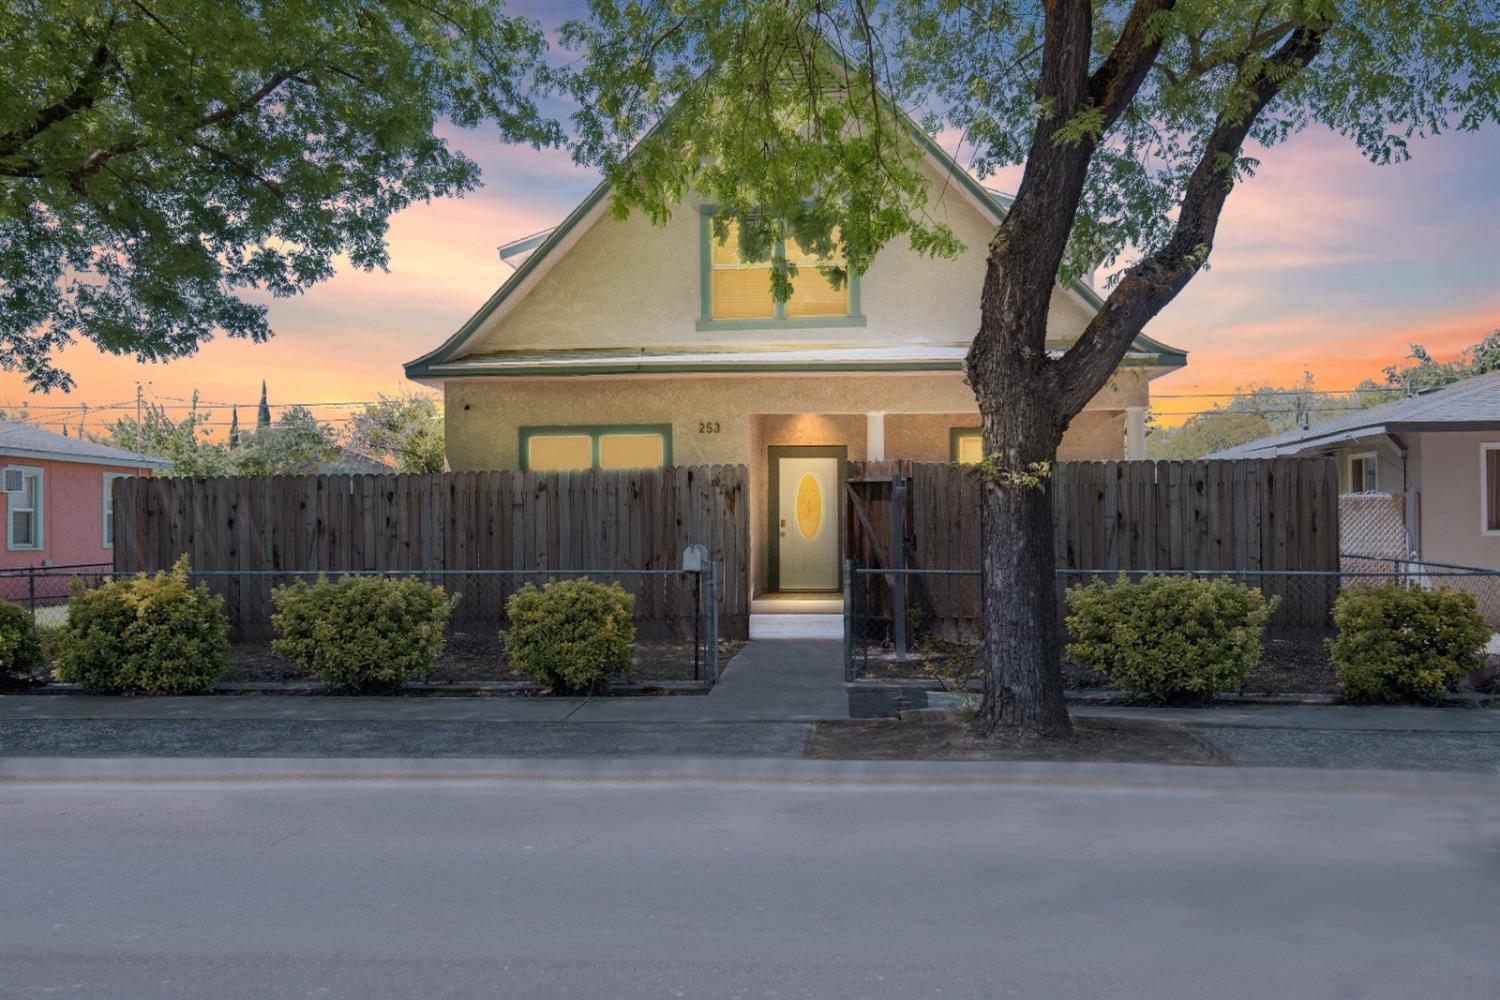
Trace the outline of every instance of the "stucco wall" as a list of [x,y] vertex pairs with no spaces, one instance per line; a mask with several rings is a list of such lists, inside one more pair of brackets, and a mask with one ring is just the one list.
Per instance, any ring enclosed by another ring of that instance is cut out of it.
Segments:
[[[464,354],[484,354],[499,351],[624,347],[711,346],[776,343],[853,344],[969,343],[977,329],[985,252],[996,227],[947,179],[928,169],[932,188],[929,210],[935,220],[947,222],[967,247],[957,258],[932,259],[917,254],[901,239],[884,248],[861,279],[860,294],[864,328],[696,331],[700,312],[700,198],[688,198],[662,227],[637,214],[621,222],[604,213],[585,227],[567,254],[547,260],[548,271],[516,306],[486,322]],[[1048,336],[1058,343],[1074,340],[1089,318],[1086,308],[1060,289],[1054,292]]]
[[[751,441],[752,414],[861,414],[876,411],[888,412],[886,458],[920,457],[900,450],[907,447],[946,461],[949,424],[933,420],[937,435],[925,445],[901,437],[899,414],[964,415],[961,424],[978,422],[973,396],[959,373],[925,373],[775,377],[740,376],[537,379],[450,380],[445,386],[445,414],[448,461],[455,471],[520,468],[518,428],[524,426],[670,423],[675,464],[749,463],[765,450]],[[1092,412],[1145,404],[1148,372],[1126,371],[1089,404],[1063,442],[1064,458],[1121,458],[1123,413],[1105,418]],[[704,423],[718,428],[710,433],[699,432]]]
[[1500,569],[1500,535],[1485,535],[1481,529],[1481,475],[1480,444],[1500,442],[1500,432],[1444,432],[1420,434],[1420,445],[1416,452],[1420,470],[1419,488],[1420,550],[1423,558],[1433,561]]
[[1381,438],[1348,445],[1332,452],[1337,461],[1341,492],[1360,492],[1360,486],[1351,482],[1350,460],[1353,456],[1375,453],[1377,460],[1377,492],[1400,494],[1406,491],[1406,476],[1400,451],[1389,439]]
[[[103,486],[106,472],[148,476],[150,470],[0,455],[0,464],[40,468],[42,472],[42,549],[11,549],[6,545],[0,549],[0,567],[9,568],[49,563],[57,565],[112,562],[113,551],[103,546]],[[9,517],[8,498],[0,492],[0,532],[4,532]],[[0,541],[8,537],[0,533]]]

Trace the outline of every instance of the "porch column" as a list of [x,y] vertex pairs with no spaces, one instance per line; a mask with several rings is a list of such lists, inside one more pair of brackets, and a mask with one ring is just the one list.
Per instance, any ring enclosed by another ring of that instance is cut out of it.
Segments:
[[871,412],[867,415],[867,426],[866,459],[870,461],[881,461],[885,459],[885,412]]
[[1124,459],[1129,460],[1141,460],[1146,458],[1146,447],[1145,408],[1139,406],[1125,407],[1125,436]]

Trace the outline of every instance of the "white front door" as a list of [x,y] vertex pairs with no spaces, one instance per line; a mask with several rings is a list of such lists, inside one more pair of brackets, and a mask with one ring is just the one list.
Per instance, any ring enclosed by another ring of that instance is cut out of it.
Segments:
[[776,458],[778,477],[778,508],[773,543],[777,548],[779,572],[775,587],[784,591],[835,590],[839,589],[839,459],[832,457],[801,457],[784,455]]

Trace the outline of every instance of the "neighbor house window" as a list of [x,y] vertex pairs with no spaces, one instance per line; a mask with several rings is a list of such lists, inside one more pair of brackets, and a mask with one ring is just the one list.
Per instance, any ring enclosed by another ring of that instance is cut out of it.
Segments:
[[950,433],[951,461],[961,464],[977,464],[983,461],[983,446],[981,432],[979,428],[953,428]]
[[1372,452],[1354,455],[1349,458],[1350,477],[1349,482],[1349,491],[1357,493],[1372,493],[1378,491],[1378,463],[1376,454]]
[[1500,534],[1500,443],[1486,443],[1481,445],[1481,529],[1484,534]]
[[613,425],[609,426],[564,426],[521,428],[520,445],[523,468],[530,471],[563,471],[567,470],[655,468],[671,464],[671,425]]
[[104,548],[113,548],[113,528],[112,524],[113,512],[112,489],[113,481],[119,478],[127,478],[129,474],[110,472],[105,472],[102,476],[102,539]]
[[792,296],[784,303],[774,301],[771,290],[771,261],[750,262],[742,259],[739,250],[739,224],[731,219],[726,240],[721,244],[713,233],[712,218],[707,214],[702,218],[704,266],[703,322],[712,323],[743,324],[754,326],[794,325],[815,326],[837,321],[858,320],[858,279],[851,274],[837,286],[819,270],[819,266],[846,267],[846,260],[836,252],[834,257],[820,258],[801,248],[793,239],[777,244],[772,254],[797,267]]
[[[33,550],[43,548],[43,473],[40,468],[11,466],[6,469],[7,491],[7,548],[14,550]],[[19,490],[8,490],[11,485],[19,485]],[[11,482],[13,477],[18,477],[18,483]]]

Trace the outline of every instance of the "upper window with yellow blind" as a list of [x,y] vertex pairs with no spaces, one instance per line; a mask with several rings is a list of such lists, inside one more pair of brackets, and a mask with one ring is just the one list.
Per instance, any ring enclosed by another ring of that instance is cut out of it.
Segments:
[[805,251],[792,239],[776,245],[775,254],[798,268],[792,280],[793,293],[786,302],[776,302],[771,290],[771,261],[750,262],[740,259],[738,240],[738,223],[730,220],[727,239],[721,244],[713,234],[711,213],[705,212],[702,221],[704,277],[701,328],[742,327],[861,325],[864,319],[858,315],[858,276],[850,275],[837,286],[819,270],[820,266],[845,267],[843,257],[819,258]]

